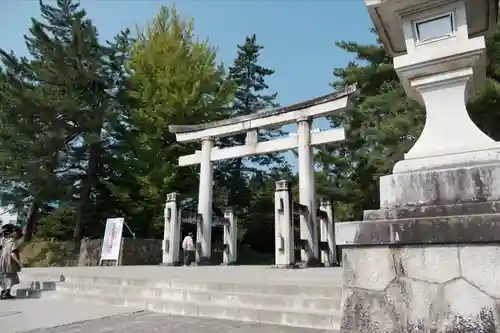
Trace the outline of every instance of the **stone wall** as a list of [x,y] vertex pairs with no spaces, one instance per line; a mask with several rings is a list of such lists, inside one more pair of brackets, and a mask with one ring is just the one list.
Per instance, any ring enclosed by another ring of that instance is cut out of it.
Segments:
[[[140,239],[124,238],[122,246],[122,258],[121,265],[159,265],[162,261],[162,240],[156,239]],[[102,239],[95,239],[93,240],[83,240],[81,244],[78,266],[98,266],[102,247]]]
[[[97,266],[99,262],[102,244],[102,239],[83,239],[80,244],[69,241],[65,242],[51,241],[34,241],[24,246],[22,253],[22,258],[27,266],[36,267],[43,267],[58,266],[62,267],[69,266]],[[122,265],[157,265],[161,263],[162,257],[162,240],[154,239],[140,239],[124,238],[122,249]]]
[[391,332],[420,333],[500,333],[500,283],[500,246],[496,245],[434,245],[387,247],[343,248],[344,280],[342,333],[387,333]]
[[24,266],[31,267],[49,267],[60,266],[64,267],[71,266],[75,266],[78,264],[80,252],[80,246],[79,242],[73,242],[69,241],[65,242],[51,241],[40,241],[36,240],[22,245],[21,257]]

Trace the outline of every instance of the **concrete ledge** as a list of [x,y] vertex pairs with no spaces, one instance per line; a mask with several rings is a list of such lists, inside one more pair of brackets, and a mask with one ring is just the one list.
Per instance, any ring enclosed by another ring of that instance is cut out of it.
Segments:
[[224,263],[224,262],[219,265],[221,266],[237,266],[239,265],[238,262],[234,262]]
[[159,264],[159,266],[172,267],[182,266],[181,265],[181,263],[180,262],[176,262],[174,263],[163,263]]
[[339,267],[342,265],[338,262],[335,262],[331,263],[325,262],[327,263],[323,263],[325,268],[334,268]]
[[211,258],[207,257],[201,257],[199,260],[191,263],[191,266],[213,266],[221,264],[219,263],[215,263]]
[[462,215],[485,214],[494,214],[500,211],[500,201],[493,201],[491,202],[485,202],[469,203],[446,205],[412,207],[408,207],[392,209],[370,210],[364,210],[364,221],[379,220],[406,219],[411,218],[445,217],[449,216]]
[[325,264],[322,262],[317,258],[314,258],[307,262],[298,262],[297,264],[299,268],[318,268],[325,267]]
[[358,245],[379,245],[432,244],[480,243],[491,242],[500,242],[500,213],[492,214],[461,215],[455,216],[382,220],[336,223],[336,231],[336,243],[341,246]]
[[299,265],[295,264],[280,264],[276,265],[276,264],[271,266],[271,268],[278,269],[298,269],[300,268]]

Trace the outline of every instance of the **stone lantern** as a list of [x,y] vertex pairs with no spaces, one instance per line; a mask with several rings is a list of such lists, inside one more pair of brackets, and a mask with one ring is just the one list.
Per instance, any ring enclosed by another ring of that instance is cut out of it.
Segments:
[[493,32],[496,24],[498,0],[365,0],[368,10],[386,50],[394,57],[394,67],[408,96],[425,105],[427,117],[425,126],[420,137],[410,151],[405,154],[405,159],[394,166],[394,173],[405,172],[428,169],[464,166],[472,164],[496,162],[500,153],[500,145],[485,134],[471,121],[466,109],[467,98],[485,81],[485,37]]
[[341,246],[344,275],[342,332],[401,333],[500,332],[500,181],[500,144],[483,133],[471,120],[466,109],[467,98],[485,81],[485,38],[495,30],[498,13],[498,0],[364,0],[385,49],[394,57],[394,67],[408,96],[425,106],[426,125],[416,143],[394,167],[393,174],[380,177],[380,210],[365,210],[363,221],[336,223],[336,244]]

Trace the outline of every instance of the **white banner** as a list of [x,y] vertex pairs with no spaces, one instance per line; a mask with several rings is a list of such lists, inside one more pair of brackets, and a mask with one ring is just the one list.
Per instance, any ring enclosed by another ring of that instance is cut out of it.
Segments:
[[101,255],[101,260],[119,260],[121,245],[123,228],[124,222],[124,218],[111,218],[106,220],[106,226],[103,241]]

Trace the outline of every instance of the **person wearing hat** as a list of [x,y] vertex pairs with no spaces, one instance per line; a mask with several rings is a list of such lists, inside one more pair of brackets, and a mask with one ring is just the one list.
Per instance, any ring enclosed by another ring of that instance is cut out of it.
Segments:
[[2,232],[5,239],[0,255],[0,284],[2,289],[0,293],[0,299],[9,299],[14,297],[11,294],[11,289],[20,282],[18,273],[21,271],[21,262],[18,245],[18,241],[21,239],[22,235],[21,229],[16,226],[13,228],[9,228]]
[[0,230],[0,254],[3,247],[3,246],[7,239],[6,237],[13,232],[16,228],[16,226],[15,225],[11,223],[9,223],[1,225]]

